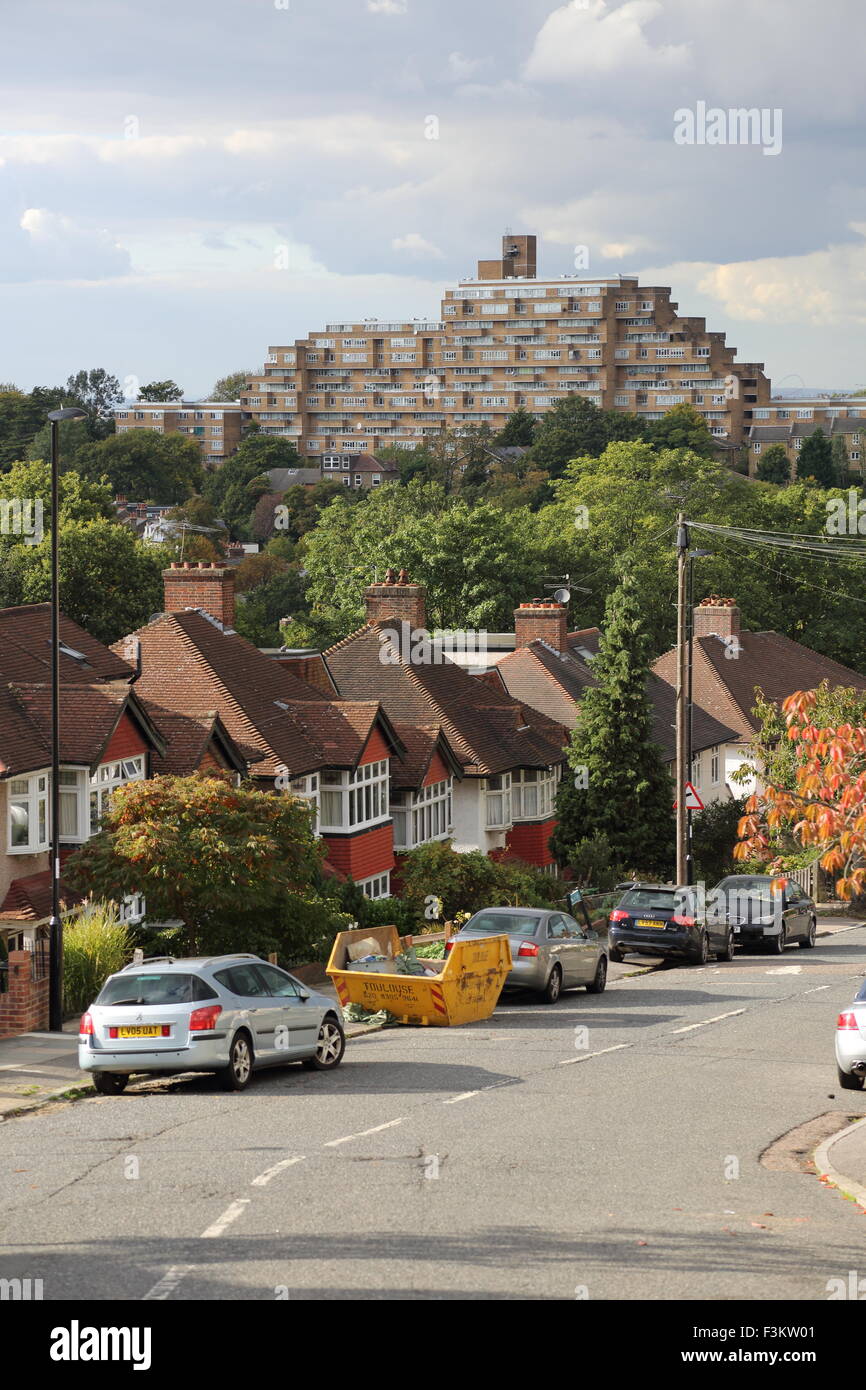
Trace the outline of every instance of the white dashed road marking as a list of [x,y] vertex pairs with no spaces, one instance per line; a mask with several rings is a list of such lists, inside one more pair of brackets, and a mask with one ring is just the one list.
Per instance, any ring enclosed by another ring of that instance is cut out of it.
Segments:
[[446,1099],[441,1103],[446,1104],[453,1104],[471,1098],[480,1094],[480,1091],[476,1090],[458,1094],[458,1095]]
[[586,1061],[596,1057],[600,1056],[630,1047],[632,1045],[623,1043],[583,1055],[566,1059],[560,1061],[559,1065],[567,1065]]
[[681,1034],[705,1027],[713,1023],[721,1021],[728,1018],[744,1014],[747,1010],[741,1009],[719,1015],[697,1023],[673,1030],[669,1030],[669,1034]]
[[267,1185],[270,1180],[289,1167],[294,1165],[304,1160],[304,1156],[296,1156],[282,1160],[253,1179],[251,1183],[252,1186],[262,1187]]
[[236,1200],[226,1210],[221,1217],[204,1231],[201,1238],[218,1238],[244,1211],[251,1199],[244,1198]]
[[335,1147],[369,1135],[371,1135],[396,1126],[403,1122],[402,1117],[400,1118],[353,1135],[345,1136],[335,1140],[326,1142],[322,1147]]

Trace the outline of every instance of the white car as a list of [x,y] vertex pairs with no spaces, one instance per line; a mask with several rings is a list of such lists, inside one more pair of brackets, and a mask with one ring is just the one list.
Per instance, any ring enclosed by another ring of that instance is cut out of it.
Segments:
[[839,1084],[842,1089],[851,1090],[863,1089],[866,1078],[866,982],[861,987],[851,1006],[839,1014],[837,1021],[835,1045]]

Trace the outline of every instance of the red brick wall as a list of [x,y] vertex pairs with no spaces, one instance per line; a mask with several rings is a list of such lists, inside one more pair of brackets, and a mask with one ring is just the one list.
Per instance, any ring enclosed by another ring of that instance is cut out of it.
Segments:
[[209,613],[227,628],[233,626],[235,613],[234,570],[206,562],[187,562],[174,562],[171,568],[163,572],[165,612],[180,612],[189,608],[200,608]]
[[433,756],[428,772],[423,781],[422,786],[429,786],[447,780],[450,775],[450,772],[440,754],[437,751]]
[[10,951],[8,961],[9,967],[7,992],[0,994],[0,1037],[35,1031],[46,1030],[48,1026],[48,1006],[49,984],[48,978],[34,982],[31,976],[33,960],[32,953],[28,951]]
[[121,719],[102,757],[102,762],[108,762],[139,755],[148,751],[148,746],[141,734],[140,730],[126,712]]
[[359,765],[365,765],[385,759],[389,759],[391,755],[390,749],[379,727],[374,727],[359,761]]
[[395,864],[393,848],[393,825],[389,823],[356,834],[344,836],[323,835],[329,861],[344,874],[356,882],[393,869]]
[[529,604],[523,605],[514,612],[515,626],[516,650],[524,647],[536,640],[542,640],[559,652],[565,652],[567,648],[567,608],[560,604],[552,601],[545,603]]
[[548,841],[556,826],[557,822],[555,817],[541,822],[516,824],[506,835],[506,845],[510,854],[538,867],[544,867],[554,862],[554,857],[548,847]]
[[426,589],[425,585],[408,583],[391,585],[379,584],[369,586],[364,594],[368,622],[406,621],[414,631],[426,628]]

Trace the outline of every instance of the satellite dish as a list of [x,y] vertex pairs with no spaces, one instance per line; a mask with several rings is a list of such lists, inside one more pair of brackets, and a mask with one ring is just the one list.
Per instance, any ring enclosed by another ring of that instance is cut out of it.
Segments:
[[570,591],[566,588],[557,588],[554,593],[553,596],[556,601],[562,604],[567,604],[570,600]]

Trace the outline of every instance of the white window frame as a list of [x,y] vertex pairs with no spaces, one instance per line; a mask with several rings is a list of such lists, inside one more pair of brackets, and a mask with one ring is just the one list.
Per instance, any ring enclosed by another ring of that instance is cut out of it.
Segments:
[[319,832],[320,809],[319,778],[319,773],[313,773],[305,776],[298,777],[291,780],[289,789],[291,795],[295,798],[306,802],[313,806],[315,811],[314,829],[317,836]]
[[[19,778],[12,778],[8,780],[7,807],[7,849],[9,854],[35,854],[48,849],[50,841],[50,774],[46,771],[38,771]],[[25,810],[27,837],[23,843],[13,843],[13,807]]]
[[720,782],[720,747],[717,745],[710,748],[710,782],[711,786],[718,786]]
[[512,818],[514,823],[529,821],[549,820],[554,814],[557,788],[559,780],[559,768],[544,768],[542,769],[519,769],[512,776]]
[[405,799],[393,805],[391,811],[394,824],[394,848],[402,851],[408,851],[422,844],[449,839],[453,834],[453,778],[448,778],[406,794]]
[[98,833],[112,793],[118,788],[132,781],[145,780],[146,774],[145,757],[142,753],[133,756],[100,764],[89,780],[89,819],[87,828],[88,836]]
[[485,813],[484,822],[487,830],[509,829],[513,825],[511,795],[511,772],[507,772],[481,780],[485,802]]
[[[354,773],[329,769],[322,772],[320,779],[320,813],[322,833],[348,833],[386,822],[390,818],[389,799],[389,759],[385,759],[359,766]],[[339,798],[340,814],[339,821],[333,817],[336,798]],[[358,810],[366,811],[369,802],[369,813],[359,817]]]
[[390,881],[390,870],[358,882],[356,886],[360,888],[366,897],[372,900],[390,898],[391,894]]

